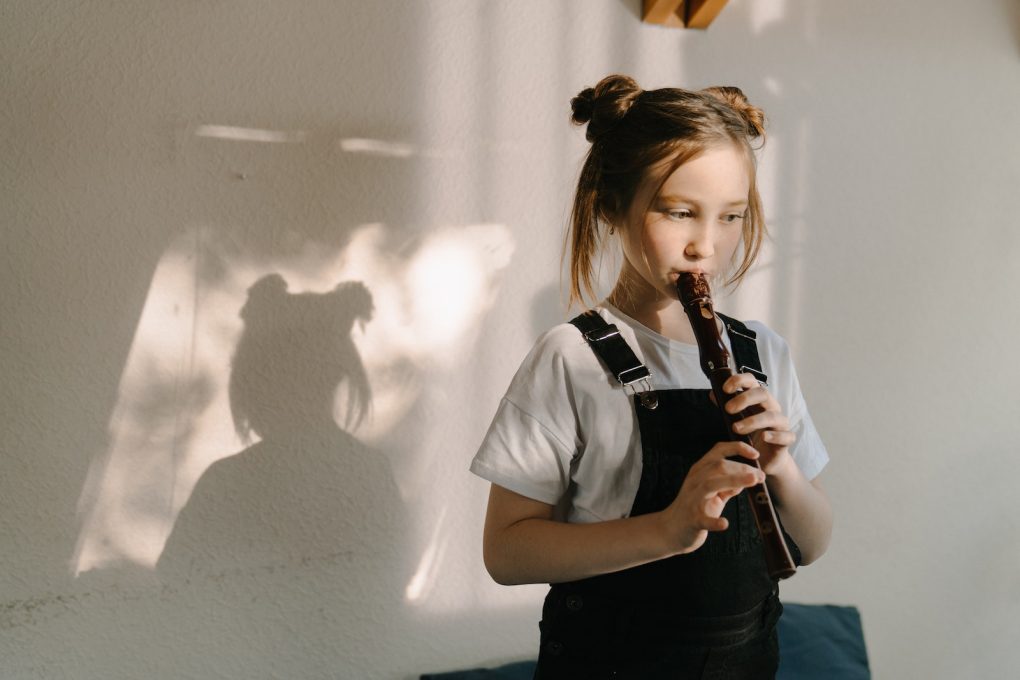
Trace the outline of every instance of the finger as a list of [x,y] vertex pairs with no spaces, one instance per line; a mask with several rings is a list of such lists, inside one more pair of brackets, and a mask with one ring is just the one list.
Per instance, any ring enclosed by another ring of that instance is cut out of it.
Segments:
[[728,400],[725,406],[725,410],[730,413],[734,414],[752,406],[757,405],[766,410],[781,411],[781,407],[769,391],[761,387],[755,386],[755,387],[744,390],[736,394]]
[[699,494],[706,498],[720,497],[724,494],[732,492],[730,498],[746,488],[764,482],[765,474],[759,469],[731,461],[726,461],[731,465],[738,465],[741,469],[732,471],[725,474],[713,475],[700,481],[698,488]]
[[784,431],[789,430],[789,422],[787,418],[779,412],[775,411],[766,411],[746,417],[734,423],[733,430],[739,434],[747,434],[761,430],[767,430]]
[[757,459],[760,454],[753,446],[741,441],[728,441],[716,443],[695,465],[694,468],[708,467],[717,463],[727,458],[738,456],[752,460]]
[[722,502],[724,505],[729,499],[738,495],[743,489],[727,489],[719,492],[717,496]]
[[729,522],[725,517],[721,517],[703,516],[700,522],[696,522],[696,526],[701,529],[709,531],[724,531],[728,528]]
[[[759,386],[758,381],[748,374],[740,373],[736,373],[727,378],[722,385],[722,389],[725,394],[734,395]],[[709,392],[709,397],[713,404],[718,405],[714,389]]]
[[770,430],[766,430],[761,433],[762,440],[771,445],[781,447],[791,447],[796,441],[796,435],[793,431]]
[[759,387],[761,385],[754,376],[748,373],[735,373],[726,380],[723,385],[723,392],[729,394],[734,394],[741,391]]

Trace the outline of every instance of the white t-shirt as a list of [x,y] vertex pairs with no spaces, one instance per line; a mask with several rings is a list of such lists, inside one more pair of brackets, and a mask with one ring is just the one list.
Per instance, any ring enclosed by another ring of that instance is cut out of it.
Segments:
[[[601,363],[576,327],[563,322],[540,337],[517,371],[471,464],[471,471],[484,479],[522,495],[558,507],[557,516],[568,521],[582,523],[627,517],[639,485],[642,465],[640,434],[632,398]],[[830,459],[806,408],[786,341],[762,323],[745,322],[757,335],[757,347],[770,392],[776,397],[797,438],[790,452],[806,478],[813,479]],[[700,368],[698,346],[667,339],[605,303],[595,310],[609,323],[617,326],[624,340],[651,372],[652,389],[711,388]]]

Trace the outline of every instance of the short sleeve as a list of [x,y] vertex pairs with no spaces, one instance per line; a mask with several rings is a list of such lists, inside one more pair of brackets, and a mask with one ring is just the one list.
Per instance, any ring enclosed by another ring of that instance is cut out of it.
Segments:
[[829,456],[819,434],[806,410],[805,409],[801,418],[792,424],[792,429],[796,436],[796,443],[791,450],[791,454],[801,471],[808,480],[815,479],[829,462]]
[[[470,466],[473,473],[493,483],[530,498],[553,505],[559,503],[570,486],[571,466],[580,447],[578,417],[571,387],[574,377],[565,354],[587,350],[580,336],[572,326],[564,324],[551,330],[540,338],[517,371]],[[593,359],[588,360],[599,370]]]
[[567,445],[563,442],[535,417],[504,397],[470,468],[473,473],[493,483],[529,498],[553,505],[561,499],[569,484],[569,466],[573,455]]
[[789,347],[782,337],[758,322],[750,325],[758,334],[760,349],[764,349],[763,365],[770,378],[768,388],[778,400],[790,423],[791,430],[797,437],[790,451],[795,463],[808,480],[815,478],[829,462],[829,455],[809,413],[796,372]]

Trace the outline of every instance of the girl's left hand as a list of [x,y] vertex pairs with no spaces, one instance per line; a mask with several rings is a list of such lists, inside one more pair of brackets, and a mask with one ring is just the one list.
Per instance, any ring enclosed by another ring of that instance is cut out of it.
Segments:
[[761,413],[749,416],[735,422],[733,428],[737,434],[750,436],[752,443],[761,455],[759,462],[766,474],[775,474],[792,461],[788,448],[795,442],[796,436],[790,429],[790,423],[782,411],[778,402],[771,394],[751,373],[739,373],[730,377],[723,385],[724,392],[735,395],[725,404],[725,410],[731,414],[736,414],[750,406],[757,405],[764,409]]

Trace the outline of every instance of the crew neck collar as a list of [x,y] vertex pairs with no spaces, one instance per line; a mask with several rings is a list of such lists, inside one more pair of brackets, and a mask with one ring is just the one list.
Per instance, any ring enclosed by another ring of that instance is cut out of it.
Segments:
[[601,302],[601,306],[607,310],[613,315],[618,317],[624,321],[637,333],[639,333],[651,341],[667,348],[672,351],[695,354],[698,354],[699,350],[696,344],[687,343],[671,339],[649,328],[640,322],[632,318],[621,311],[609,302],[605,300]]

